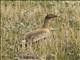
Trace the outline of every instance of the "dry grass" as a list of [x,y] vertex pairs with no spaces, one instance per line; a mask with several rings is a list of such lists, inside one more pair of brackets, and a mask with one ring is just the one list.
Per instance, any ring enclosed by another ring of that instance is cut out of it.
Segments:
[[[17,50],[18,46],[15,47],[17,41],[21,40],[21,36],[22,38],[26,32],[33,31],[33,30],[38,28],[42,26],[43,22],[43,20],[46,14],[51,13],[57,14],[61,16],[61,17],[54,20],[55,21],[50,22],[50,27],[53,27],[53,30],[51,30],[53,37],[53,38],[50,43],[50,41],[43,42],[45,41],[39,43],[39,47],[36,47],[36,44],[34,44],[34,51],[38,56],[42,58],[42,57],[47,55],[48,54],[52,54],[54,55],[52,59],[53,60],[80,60],[80,1],[12,1],[14,2],[10,1],[1,1],[1,54],[2,60],[15,60],[14,56],[15,57],[17,55]],[[20,51],[20,50],[18,51],[19,53]],[[48,60],[48,57],[47,59]],[[49,59],[50,60],[50,57]]]

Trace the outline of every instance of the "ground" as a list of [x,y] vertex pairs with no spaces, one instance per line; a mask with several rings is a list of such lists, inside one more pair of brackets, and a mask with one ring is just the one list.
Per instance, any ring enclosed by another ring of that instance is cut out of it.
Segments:
[[[15,56],[21,51],[21,49],[18,51],[17,52],[18,44],[17,42],[23,39],[25,33],[32,31],[41,27],[43,24],[44,19],[47,14],[51,13],[56,14],[62,17],[57,18],[56,17],[53,21],[49,22],[49,26],[53,28],[52,31],[51,29],[53,39],[51,40],[49,39],[45,41],[40,41],[39,44],[39,46],[37,46],[36,42],[33,46],[34,51],[38,56],[42,58],[42,57],[47,55],[48,57],[48,54],[54,55],[52,59],[55,60],[80,60],[80,1],[1,1],[1,59],[4,60],[15,60]],[[50,57],[49,60],[51,59]]]

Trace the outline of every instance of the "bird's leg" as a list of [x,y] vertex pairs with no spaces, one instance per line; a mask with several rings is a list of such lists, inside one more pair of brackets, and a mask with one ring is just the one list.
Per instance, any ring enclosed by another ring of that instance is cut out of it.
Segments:
[[34,51],[32,45],[32,43],[30,43],[30,49],[32,54],[34,55]]
[[25,39],[22,43],[22,57],[24,57],[25,51],[25,47],[26,49],[25,44]]
[[28,43],[27,45],[28,49],[28,53],[30,54],[34,54],[33,48],[32,47],[32,43]]
[[39,46],[39,41],[36,41],[35,44],[36,44],[36,48],[40,47]]

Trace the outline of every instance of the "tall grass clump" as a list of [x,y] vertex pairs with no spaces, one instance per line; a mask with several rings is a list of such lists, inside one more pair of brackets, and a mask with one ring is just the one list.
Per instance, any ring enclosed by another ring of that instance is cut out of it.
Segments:
[[[33,44],[33,49],[36,55],[40,57],[43,60],[43,59],[48,60],[52,59],[53,60],[80,60],[80,1],[1,1],[1,59],[4,60],[15,60],[15,57],[18,55],[22,54],[24,55],[22,51],[22,49],[19,45],[19,41],[21,41],[24,37],[25,33],[32,31],[36,29],[37,29],[42,26],[44,18],[46,15],[47,14],[51,13],[56,14],[62,16],[58,18],[57,18],[50,22],[49,26],[53,28],[51,31],[52,35],[50,38],[46,39],[46,41],[42,40],[40,42],[36,43]],[[26,54],[28,53],[24,51],[25,55]],[[51,58],[49,57],[50,55],[51,57]]]

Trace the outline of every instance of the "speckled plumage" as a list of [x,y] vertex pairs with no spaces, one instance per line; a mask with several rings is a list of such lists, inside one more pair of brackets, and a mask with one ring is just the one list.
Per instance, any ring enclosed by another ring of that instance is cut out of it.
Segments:
[[43,28],[45,29],[40,29],[30,32],[25,35],[25,38],[26,42],[35,42],[45,38],[46,36],[47,38],[50,34],[50,32],[48,28]]

